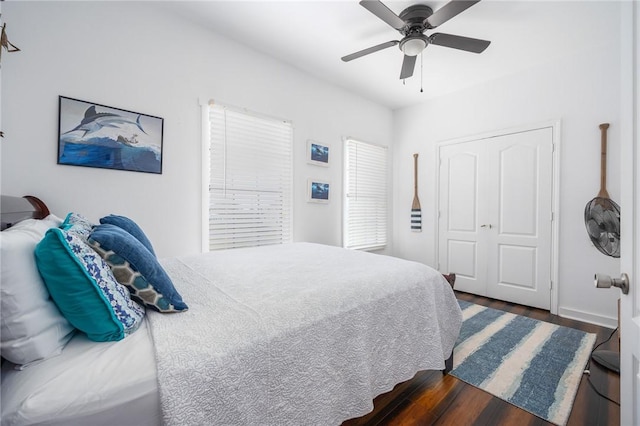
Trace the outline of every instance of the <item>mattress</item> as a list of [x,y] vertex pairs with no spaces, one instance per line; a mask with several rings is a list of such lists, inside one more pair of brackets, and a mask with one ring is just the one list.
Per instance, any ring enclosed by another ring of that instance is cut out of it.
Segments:
[[12,364],[5,362],[2,369],[1,400],[2,426],[38,425],[69,426],[129,426],[161,425],[160,410],[153,345],[146,319],[135,333],[118,342],[98,343],[90,341],[81,333],[76,333],[60,355],[22,370],[14,370]]

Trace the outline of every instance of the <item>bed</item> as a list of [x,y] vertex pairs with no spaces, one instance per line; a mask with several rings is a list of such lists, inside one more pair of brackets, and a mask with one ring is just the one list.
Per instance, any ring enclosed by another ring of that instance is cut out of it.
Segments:
[[[462,323],[460,311],[451,287],[440,273],[424,265],[387,256],[309,243],[297,243],[263,247],[230,250],[159,260],[162,267],[189,308],[169,314],[147,309],[136,328],[117,341],[98,342],[88,339],[88,334],[56,325],[60,347],[54,353],[23,366],[9,361],[3,362],[1,395],[2,425],[163,425],[282,425],[286,424],[329,425],[364,415],[373,409],[372,399],[423,370],[444,370],[451,365],[451,353]],[[63,226],[62,220],[49,215],[40,221],[48,226]],[[5,235],[20,232],[20,223],[2,233],[3,251],[9,240]],[[3,274],[3,293],[8,285]]]

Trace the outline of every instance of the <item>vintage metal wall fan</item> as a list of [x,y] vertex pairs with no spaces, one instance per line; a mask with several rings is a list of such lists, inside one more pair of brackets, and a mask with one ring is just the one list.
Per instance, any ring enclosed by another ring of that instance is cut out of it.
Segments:
[[607,130],[610,123],[604,123],[599,126],[601,133],[601,184],[599,194],[585,205],[584,215],[585,225],[590,238],[595,247],[603,254],[616,258],[620,258],[620,207],[610,198],[606,188],[606,166],[607,144]]
[[477,53],[483,52],[489,46],[490,41],[443,33],[435,33],[428,36],[423,33],[428,30],[434,29],[480,1],[476,0],[468,1],[454,0],[434,12],[429,6],[421,4],[412,5],[397,15],[386,6],[378,0],[361,0],[360,4],[379,18],[398,31],[404,37],[400,40],[393,40],[354,53],[340,58],[346,62],[397,45],[404,54],[400,79],[405,79],[413,75],[417,56],[430,44],[437,45]]

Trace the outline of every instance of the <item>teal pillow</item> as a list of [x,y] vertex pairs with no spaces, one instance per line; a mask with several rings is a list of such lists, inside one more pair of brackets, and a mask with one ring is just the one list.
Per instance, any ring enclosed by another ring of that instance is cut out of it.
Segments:
[[100,219],[100,224],[109,224],[117,226],[124,230],[133,236],[145,246],[151,254],[156,255],[151,243],[143,231],[136,222],[129,218],[124,216],[115,215],[111,214]]
[[87,334],[89,339],[95,341],[115,341],[120,340],[137,329],[144,317],[145,309],[131,299],[128,290],[116,281],[109,267],[99,255],[89,247],[82,236],[82,229],[67,222],[67,229],[53,228],[49,229],[40,243],[36,246],[35,253],[38,269],[53,300],[63,315],[73,326]]
[[186,311],[188,307],[174,286],[170,278],[159,263],[156,257],[136,238],[118,226],[107,224],[101,224],[94,228],[89,237],[88,243],[109,265],[117,281],[124,285],[129,289],[134,300],[156,311],[164,313]]

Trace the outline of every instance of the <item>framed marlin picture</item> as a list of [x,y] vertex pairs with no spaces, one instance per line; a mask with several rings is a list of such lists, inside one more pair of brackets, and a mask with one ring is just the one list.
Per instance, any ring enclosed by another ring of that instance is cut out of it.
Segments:
[[123,170],[162,174],[163,118],[70,98],[59,96],[58,164]]

